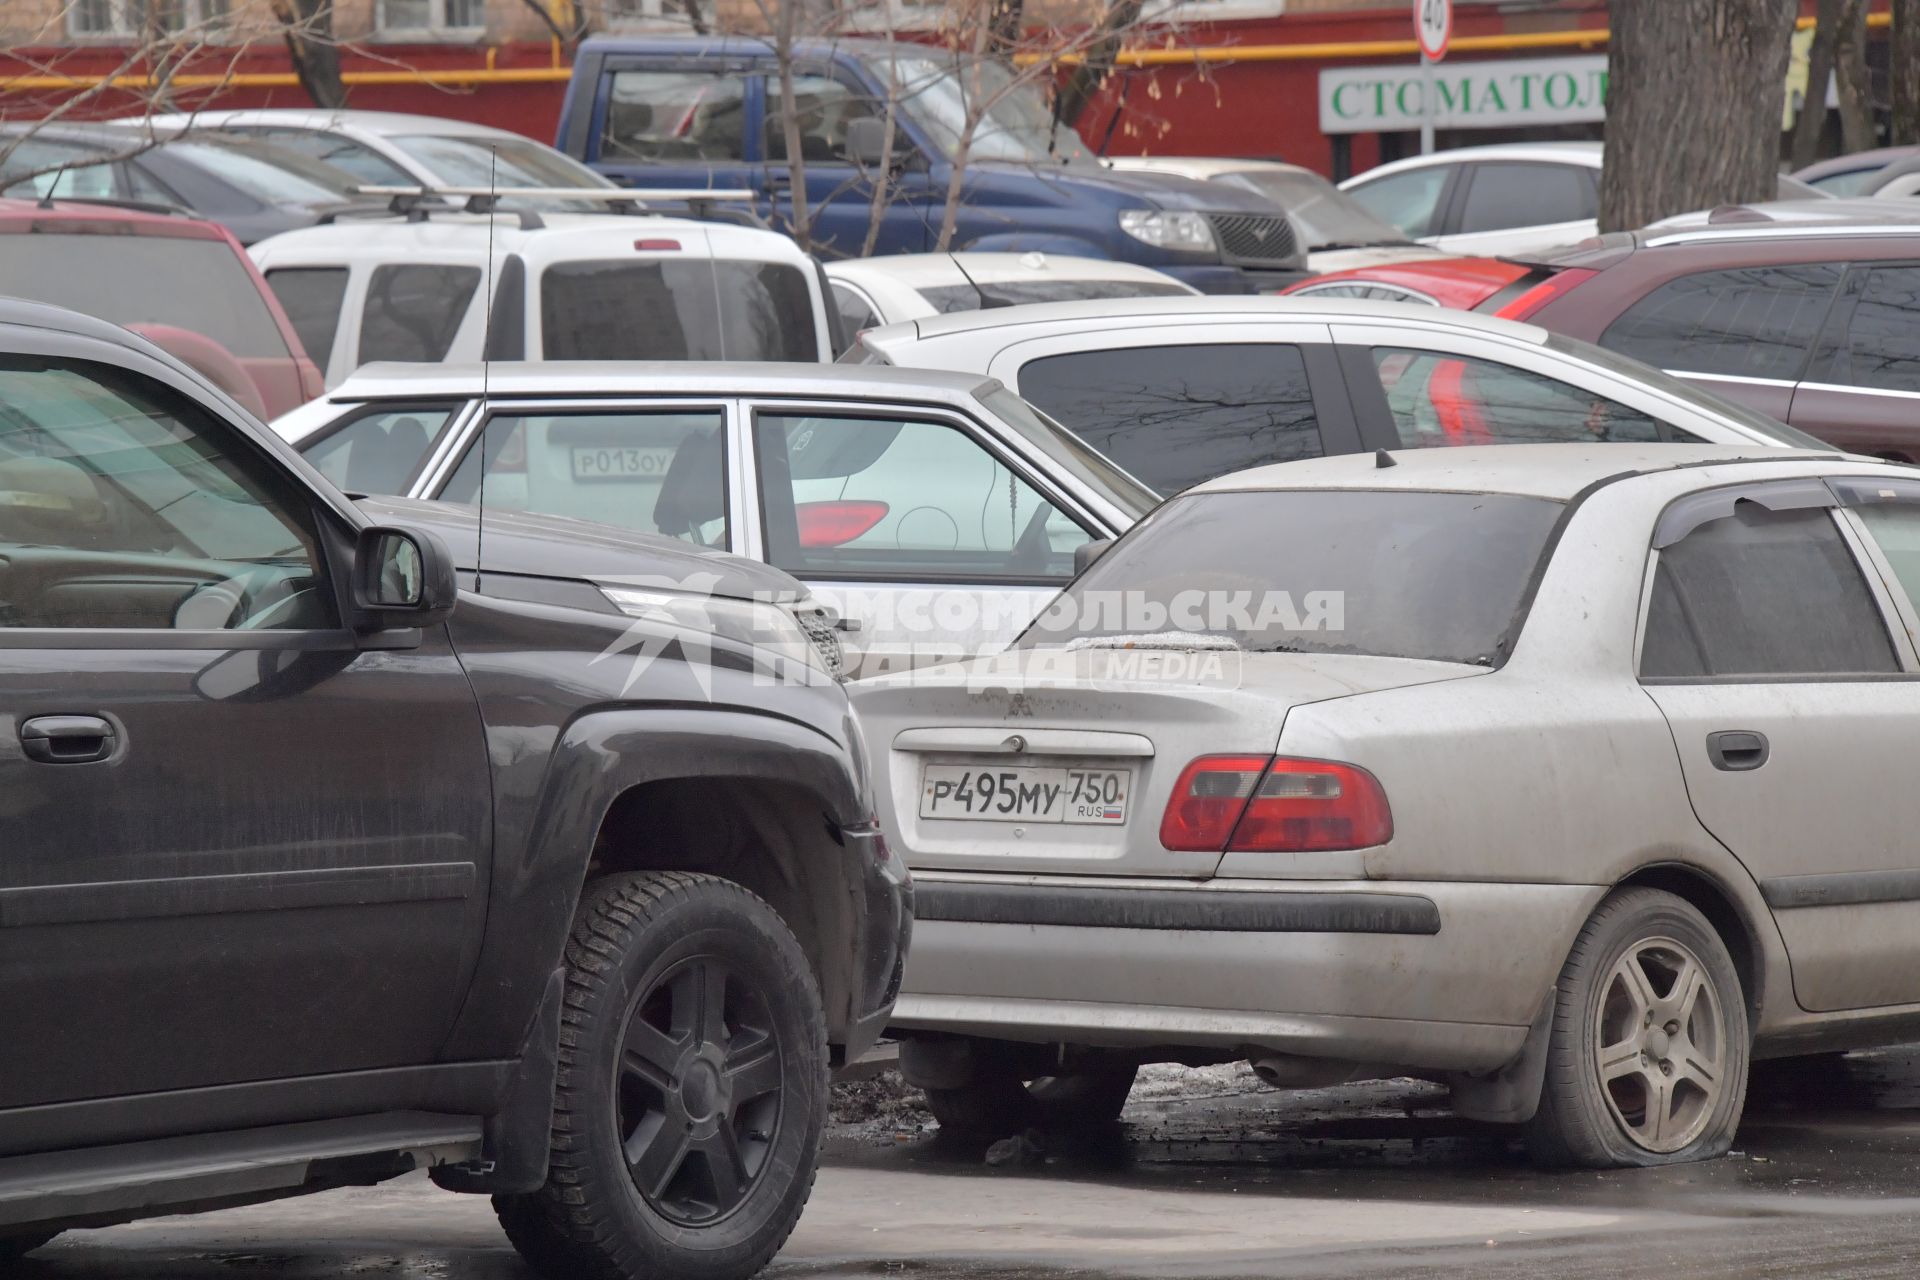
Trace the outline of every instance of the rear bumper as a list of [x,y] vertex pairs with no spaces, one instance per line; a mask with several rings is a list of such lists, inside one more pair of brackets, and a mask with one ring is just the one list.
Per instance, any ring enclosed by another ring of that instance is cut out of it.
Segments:
[[1435,883],[1216,881],[1204,883],[924,874],[916,880],[918,925],[892,1027],[1018,1040],[1131,1048],[1178,1046],[1266,1051],[1432,1070],[1487,1070],[1511,1060],[1558,974],[1575,933],[1606,890],[1597,886]]

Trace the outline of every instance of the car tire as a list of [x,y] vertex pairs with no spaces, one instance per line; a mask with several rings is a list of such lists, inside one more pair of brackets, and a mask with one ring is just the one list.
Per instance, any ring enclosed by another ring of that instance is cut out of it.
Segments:
[[1722,1155],[1731,1146],[1744,1106],[1751,1046],[1745,997],[1740,977],[1722,940],[1698,909],[1673,894],[1643,887],[1617,891],[1604,900],[1578,934],[1556,988],[1541,1102],[1526,1134],[1533,1161],[1549,1167],[1637,1167],[1688,1162]]
[[664,1275],[696,1280],[743,1280],[765,1266],[789,1236],[811,1192],[829,1091],[825,1022],[816,977],[794,936],[773,908],[736,883],[693,873],[656,872],[609,876],[587,886],[567,949],[568,989],[563,1015],[547,1185],[537,1192],[494,1198],[501,1225],[528,1265],[552,1280],[652,1280]]
[[49,1243],[59,1235],[59,1230],[0,1236],[0,1267],[5,1267]]
[[1041,1077],[1026,1083],[1012,1068],[988,1061],[977,1066],[974,1079],[962,1087],[925,1090],[928,1106],[943,1129],[974,1134],[1010,1134],[1034,1127],[1060,1132],[1112,1124],[1119,1119],[1138,1071],[1132,1064],[1103,1067],[1069,1075]]

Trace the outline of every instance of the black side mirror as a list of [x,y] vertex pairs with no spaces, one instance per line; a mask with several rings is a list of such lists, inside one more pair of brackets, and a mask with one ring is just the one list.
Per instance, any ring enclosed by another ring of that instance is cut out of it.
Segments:
[[430,627],[451,616],[457,600],[457,581],[451,553],[438,537],[427,531],[377,525],[359,532],[353,574],[353,595],[362,633]]
[[1073,569],[1076,577],[1084,573],[1102,555],[1114,545],[1114,539],[1099,539],[1080,544],[1073,551]]
[[878,169],[884,166],[896,169],[904,167],[903,145],[911,146],[896,130],[894,154],[887,156],[885,121],[879,118],[868,116],[848,121],[842,155],[845,159],[863,169]]

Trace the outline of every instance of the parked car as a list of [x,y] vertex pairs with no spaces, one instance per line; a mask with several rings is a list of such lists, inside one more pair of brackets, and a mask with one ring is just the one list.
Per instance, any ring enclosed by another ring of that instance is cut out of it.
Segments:
[[488,367],[373,366],[273,426],[331,479],[351,492],[401,494],[604,522],[760,559],[797,576],[847,620],[848,672],[863,675],[1005,647],[1073,574],[1075,549],[1122,532],[1156,503],[1155,496],[994,382],[976,376],[790,365],[495,364]]
[[969,372],[1002,382],[1158,493],[1170,495],[1202,481],[1257,465],[1340,453],[1503,442],[1672,440],[1824,447],[1783,425],[1634,361],[1538,328],[1415,305],[1330,300],[1169,298],[1036,305],[1015,310],[940,317],[866,332],[842,360]]
[[901,254],[875,258],[838,260],[827,265],[826,270],[845,343],[864,329],[928,316],[1005,307],[1036,302],[1160,296],[1191,296],[1199,291],[1162,272],[1125,263],[1060,255],[967,252],[950,254]]
[[1795,179],[1830,195],[1841,197],[1868,195],[1886,168],[1890,165],[1920,156],[1920,147],[1909,145],[1870,149],[1822,160],[1797,171],[1792,175]]
[[1433,259],[1437,254],[1433,247],[1412,241],[1404,232],[1309,168],[1277,161],[1189,156],[1113,157],[1108,163],[1122,171],[1165,174],[1241,187],[1270,199],[1290,215],[1306,248],[1308,270],[1319,273],[1364,266]]
[[224,225],[245,245],[286,230],[312,225],[329,211],[351,203],[352,175],[300,154],[257,141],[213,135],[165,139],[164,131],[109,124],[28,123],[0,126],[0,180],[8,196],[73,197],[119,200],[192,213]]
[[[1305,263],[1283,211],[1254,193],[1170,177],[1120,174],[1101,165],[1070,126],[1059,123],[1039,88],[990,60],[959,68],[937,48],[902,41],[799,39],[789,51],[802,72],[793,84],[811,241],[826,257],[856,256],[866,243],[873,203],[873,174],[892,167],[876,253],[919,253],[935,248],[972,97],[985,113],[970,138],[952,248],[980,251],[1037,251],[1131,262],[1165,271],[1208,293],[1240,293],[1297,279]],[[779,57],[773,45],[750,37],[606,37],[585,40],[577,53],[555,145],[626,186],[753,188],[757,213],[779,226],[792,225],[794,203],[779,96]],[[895,149],[884,151],[886,102],[897,99]]]
[[759,228],[683,217],[555,214],[475,215],[417,205],[403,218],[351,217],[258,244],[251,253],[333,386],[369,361],[473,362],[484,353],[501,360],[719,359],[814,362],[833,359],[837,321],[818,265],[785,235]]
[[1836,223],[1792,205],[1736,207],[1543,255],[1504,289],[1479,305],[1662,367],[1850,451],[1909,461],[1920,460],[1920,434],[1910,410],[1920,389],[1920,266],[1920,217],[1895,202],[1872,201],[1877,221],[1857,216]]
[[723,554],[591,525],[419,504],[356,505],[183,365],[105,322],[33,304],[0,301],[0,553],[7,749],[0,752],[0,882],[11,961],[0,968],[0,1017],[24,1033],[0,1041],[0,1259],[17,1259],[60,1231],[374,1183],[423,1167],[448,1189],[491,1193],[510,1240],[547,1277],[749,1276],[785,1241],[812,1185],[830,1063],[864,1051],[888,1018],[908,932],[908,878],[874,825],[875,797],[845,694],[799,612],[815,608],[786,574]]
[[914,871],[919,922],[895,1021],[903,1069],[946,1125],[1111,1122],[1139,1063],[1249,1060],[1270,1083],[1299,1088],[1409,1072],[1449,1082],[1461,1116],[1523,1124],[1536,1161],[1597,1167],[1665,1164],[1723,1154],[1736,1132],[1752,1057],[1854,1048],[1905,1037],[1904,1011],[1920,999],[1920,859],[1907,835],[1920,818],[1901,779],[1920,699],[1913,621],[1920,596],[1920,482],[1910,469],[1841,455],[1671,445],[1548,446],[1322,459],[1229,476],[1167,503],[1095,562],[1007,655],[855,687],[867,739],[889,754],[881,816]]
[[[532,188],[603,188],[611,184],[597,173],[540,142],[515,132],[451,118],[379,111],[277,108],[199,111],[151,118],[155,128],[183,128],[262,139],[279,148],[298,151],[353,175],[361,185],[386,187],[416,185],[435,187],[490,186]],[[600,206],[557,198],[522,197],[508,201],[506,206],[593,212]]]
[[[1412,238],[1451,252],[1489,256],[1538,252],[1582,240],[1597,233],[1598,192],[1603,150],[1600,142],[1506,143],[1442,151],[1386,163],[1341,183],[1340,189]],[[1784,175],[1779,179],[1779,199],[1819,198],[1821,191]]]
[[1281,291],[1284,296],[1323,299],[1337,298],[1408,303],[1462,310],[1487,310],[1490,314],[1505,315],[1500,303],[1488,308],[1483,304],[1529,274],[1529,269],[1521,260],[1465,256],[1451,256],[1356,267],[1315,277]]
[[322,391],[322,379],[278,301],[235,238],[215,222],[69,200],[45,201],[0,198],[0,293],[65,307],[136,330],[185,361],[262,419],[284,413]]

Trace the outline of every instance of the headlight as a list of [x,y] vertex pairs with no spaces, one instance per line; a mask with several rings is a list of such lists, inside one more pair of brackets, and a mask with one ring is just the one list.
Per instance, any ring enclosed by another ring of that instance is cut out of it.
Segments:
[[1205,215],[1195,212],[1170,212],[1140,209],[1121,211],[1118,224],[1125,233],[1147,244],[1164,249],[1186,252],[1217,252],[1217,242],[1212,228]]
[[[792,674],[795,662],[830,678],[840,675],[839,644],[830,624],[819,627],[804,625],[795,613],[820,610],[815,601],[799,600],[790,607],[770,602],[597,583],[598,590],[622,613],[658,628],[663,637],[680,638],[684,645],[697,645],[707,636],[717,636],[752,650],[758,667],[775,675]],[[816,636],[821,631],[830,639],[831,654]]]

